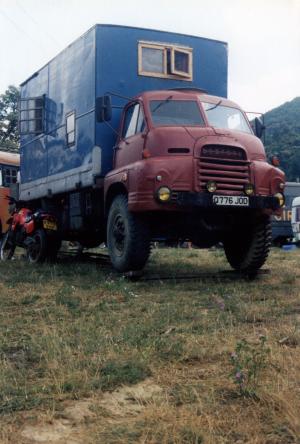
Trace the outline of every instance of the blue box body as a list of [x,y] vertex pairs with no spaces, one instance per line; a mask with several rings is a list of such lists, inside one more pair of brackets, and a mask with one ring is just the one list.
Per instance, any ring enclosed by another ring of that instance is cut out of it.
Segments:
[[[45,95],[45,133],[38,135],[32,134],[21,136],[21,172],[20,199],[29,200],[73,190],[79,187],[92,186],[96,177],[102,177],[112,169],[112,157],[116,134],[104,123],[96,123],[95,114],[95,98],[110,92],[114,92],[128,97],[132,97],[143,91],[184,87],[195,87],[204,89],[212,95],[227,97],[227,44],[223,42],[197,37],[167,32],[111,25],[96,25],[59,54],[30,78],[21,85],[21,99]],[[193,48],[193,81],[166,79],[143,76],[138,74],[138,41],[144,41],[174,44]],[[66,141],[66,114],[76,111],[76,144],[72,147],[68,147]],[[116,130],[119,126],[121,109],[114,109],[111,124]],[[114,96],[112,100],[113,105],[124,106],[126,102]]]

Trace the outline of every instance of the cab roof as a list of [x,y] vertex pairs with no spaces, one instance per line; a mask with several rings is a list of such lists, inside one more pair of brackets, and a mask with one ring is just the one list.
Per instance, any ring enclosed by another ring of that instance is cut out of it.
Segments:
[[137,98],[143,99],[144,97],[147,101],[152,100],[164,100],[172,96],[172,100],[195,100],[197,99],[201,101],[216,104],[221,101],[221,104],[227,106],[237,108],[241,108],[236,103],[229,100],[223,97],[210,95],[204,91],[196,88],[184,88],[182,89],[176,89],[160,90],[150,91],[144,92],[137,96]]

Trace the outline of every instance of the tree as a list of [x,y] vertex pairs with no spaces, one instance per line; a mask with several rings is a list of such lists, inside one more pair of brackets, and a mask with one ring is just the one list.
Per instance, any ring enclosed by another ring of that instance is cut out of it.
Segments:
[[265,145],[268,155],[277,155],[280,161],[280,168],[282,168],[286,174],[287,181],[294,181],[300,179],[300,122],[299,118],[300,112],[300,97],[296,97],[292,101],[284,103],[284,104],[270,111],[265,114],[266,136]]
[[0,94],[0,145],[4,147],[11,148],[17,148],[19,143],[18,122],[18,104],[20,96],[20,93],[18,88],[12,85],[10,85],[4,94]]

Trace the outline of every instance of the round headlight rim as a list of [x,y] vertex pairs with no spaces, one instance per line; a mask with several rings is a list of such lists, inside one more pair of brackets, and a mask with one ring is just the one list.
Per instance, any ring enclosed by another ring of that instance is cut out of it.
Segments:
[[[157,189],[156,194],[157,200],[161,203],[166,203],[170,201],[171,199],[171,193],[172,195],[171,189],[167,186],[163,185]],[[168,194],[168,198],[166,199],[161,199],[161,194],[162,190],[166,190],[166,194]]]
[[283,208],[285,204],[285,197],[283,193],[279,192],[278,192],[274,194],[274,196],[279,202],[280,208]]

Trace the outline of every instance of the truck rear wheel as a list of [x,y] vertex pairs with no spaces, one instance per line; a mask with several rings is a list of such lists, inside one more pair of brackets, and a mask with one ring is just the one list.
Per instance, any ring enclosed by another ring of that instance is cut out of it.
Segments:
[[228,261],[233,268],[244,273],[256,273],[257,270],[263,266],[268,256],[271,245],[271,225],[269,217],[265,217],[250,226],[244,226],[242,230],[238,229],[225,238],[224,243],[224,249]]
[[137,270],[141,270],[147,261],[150,253],[150,237],[147,225],[140,216],[131,213],[128,209],[127,197],[124,195],[119,195],[113,201],[109,211],[107,227],[107,239],[108,249],[111,261],[115,269],[122,272]]

